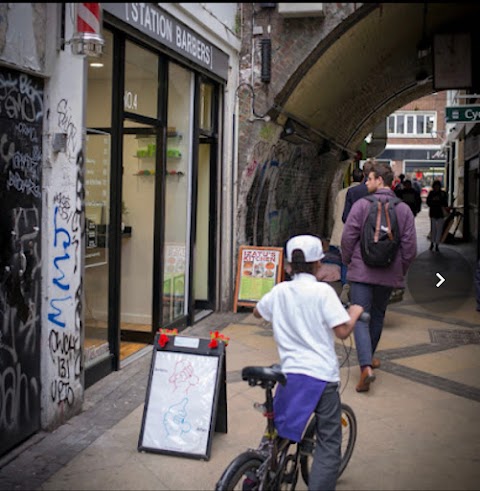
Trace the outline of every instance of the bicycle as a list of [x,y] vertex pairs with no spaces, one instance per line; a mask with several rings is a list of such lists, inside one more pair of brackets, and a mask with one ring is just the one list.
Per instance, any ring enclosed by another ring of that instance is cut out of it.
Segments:
[[[272,392],[276,383],[286,385],[286,377],[279,364],[268,367],[250,366],[243,368],[242,377],[251,387],[260,386],[266,391],[266,402],[262,404],[255,403],[254,407],[260,410],[267,419],[267,428],[264,436],[257,449],[250,449],[240,454],[234,458],[224,471],[216,485],[216,491],[222,491],[239,489],[243,491],[250,490],[295,490],[298,479],[299,470],[306,485],[308,486],[308,478],[313,460],[313,455],[316,443],[315,416],[314,414],[308,424],[301,441],[297,443],[279,436],[274,427],[273,398]],[[351,407],[346,404],[342,403],[342,450],[341,461],[338,477],[343,473],[352,455],[357,435],[357,424],[355,415]]]

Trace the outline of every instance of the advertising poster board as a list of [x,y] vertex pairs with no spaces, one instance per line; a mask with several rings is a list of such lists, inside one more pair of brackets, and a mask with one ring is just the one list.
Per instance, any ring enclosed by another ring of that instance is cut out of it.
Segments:
[[215,348],[208,348],[209,340],[183,336],[172,336],[166,346],[162,348],[158,345],[159,333],[155,340],[138,449],[140,451],[169,454],[208,460],[210,458],[212,430],[227,433],[226,398],[226,377],[225,348],[222,342]]
[[236,285],[234,303],[234,312],[237,312],[237,307],[241,306],[254,307],[257,302],[278,283],[284,280],[283,259],[283,249],[275,247],[240,246],[238,260]]

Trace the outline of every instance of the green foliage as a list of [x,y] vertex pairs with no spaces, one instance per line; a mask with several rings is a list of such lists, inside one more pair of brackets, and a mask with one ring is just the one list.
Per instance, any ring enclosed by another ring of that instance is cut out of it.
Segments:
[[261,129],[259,132],[259,136],[263,139],[267,141],[271,141],[273,140],[275,131],[273,126],[269,124],[265,124]]

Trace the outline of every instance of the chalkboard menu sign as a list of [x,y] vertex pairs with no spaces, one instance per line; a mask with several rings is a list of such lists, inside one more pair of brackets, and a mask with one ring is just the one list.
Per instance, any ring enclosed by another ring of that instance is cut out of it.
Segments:
[[278,283],[282,281],[284,277],[283,264],[283,249],[275,247],[240,246],[238,259],[237,276],[234,303],[234,312],[237,312],[237,306],[243,306],[252,307],[268,292]]

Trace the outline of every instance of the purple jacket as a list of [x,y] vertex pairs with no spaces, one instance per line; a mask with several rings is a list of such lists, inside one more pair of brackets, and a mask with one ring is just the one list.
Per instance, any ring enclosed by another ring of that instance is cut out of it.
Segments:
[[[416,256],[417,246],[414,216],[408,205],[402,202],[395,207],[400,236],[400,246],[394,261],[387,267],[383,268],[369,267],[362,260],[360,241],[364,223],[369,213],[370,204],[368,200],[361,198],[354,203],[348,216],[344,228],[341,241],[342,262],[348,266],[347,281],[360,282],[401,288],[405,286],[405,275],[410,265]],[[381,188],[374,194],[384,201],[386,196],[395,197],[394,192],[387,188]]]

